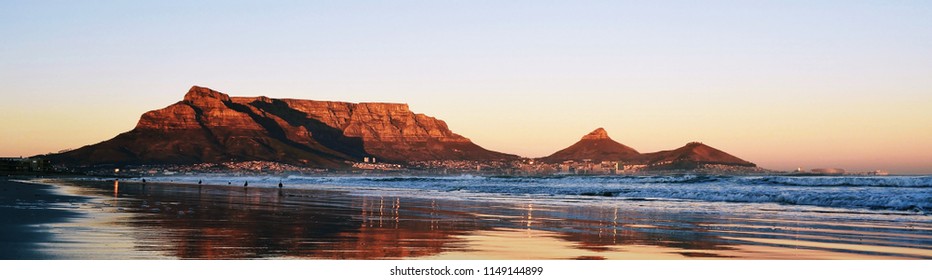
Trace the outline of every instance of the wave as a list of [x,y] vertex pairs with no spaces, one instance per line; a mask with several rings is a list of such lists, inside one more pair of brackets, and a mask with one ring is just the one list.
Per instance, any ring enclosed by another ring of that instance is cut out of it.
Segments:
[[257,187],[274,187],[280,180],[290,187],[303,188],[340,187],[344,189],[362,191],[375,189],[415,192],[447,193],[451,195],[490,194],[502,196],[519,196],[553,197],[580,196],[629,201],[668,200],[737,203],[773,203],[787,205],[801,205],[825,207],[907,211],[924,214],[932,211],[932,191],[926,188],[932,187],[932,177],[924,176],[856,177],[850,176],[820,177],[763,176],[759,177],[699,175],[659,176],[602,176],[584,177],[580,176],[548,177],[488,177],[467,175],[459,176],[427,176],[321,177],[292,175],[283,177],[269,176],[238,177],[236,176],[199,176],[167,177],[180,182],[197,182],[203,180],[205,184],[241,185],[246,181]]
[[737,184],[752,185],[810,186],[815,187],[823,186],[836,187],[895,187],[932,188],[932,176],[892,176],[888,177],[824,176],[814,176],[810,177],[792,176],[737,177],[733,176],[703,175],[649,176],[599,176],[587,177],[575,176],[553,177],[487,177],[467,175],[453,177],[342,177],[352,181],[395,182],[427,182],[438,181],[442,182],[455,181],[485,181],[519,183],[532,183],[547,182],[593,184],[618,183],[641,184],[695,184],[720,182]]
[[880,177],[831,176],[800,177],[790,176],[768,176],[757,178],[747,178],[735,177],[740,182],[751,184],[779,185],[794,186],[839,186],[862,187],[902,187],[925,188],[932,188],[932,177],[926,176],[902,176]]

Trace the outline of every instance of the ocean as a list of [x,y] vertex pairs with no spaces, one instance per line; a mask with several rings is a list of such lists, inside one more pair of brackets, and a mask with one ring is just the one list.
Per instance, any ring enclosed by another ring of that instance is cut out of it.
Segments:
[[[643,176],[490,177],[476,176],[426,177],[382,176],[235,176],[207,174],[182,176],[138,178],[50,181],[72,194],[97,198],[93,202],[65,207],[88,213],[89,218],[55,227],[65,242],[49,247],[50,254],[70,258],[106,258],[113,251],[88,255],[86,249],[103,240],[124,239],[128,245],[118,256],[129,258],[171,258],[222,259],[259,258],[399,259],[672,259],[684,258],[767,259],[932,259],[932,176],[855,177],[851,176],[713,176],[709,175]],[[88,223],[110,226],[114,235],[101,239],[87,234]],[[75,256],[75,243],[83,253]]]
[[932,213],[932,177],[922,176],[851,177],[845,176],[723,176],[701,175],[661,176],[591,176],[539,177],[487,177],[467,175],[447,177],[366,177],[248,176],[232,177],[226,176],[205,175],[153,178],[149,180],[207,184],[218,185],[241,185],[248,181],[251,187],[277,188],[279,182],[291,189],[318,189],[341,190],[363,195],[369,194],[438,197],[449,199],[534,199],[548,203],[585,200],[589,203],[615,203],[626,200],[664,202],[687,202],[717,204],[727,207],[729,203],[744,204],[756,204],[762,207],[792,208],[796,206],[814,206],[826,211],[854,211],[866,213],[917,215]]

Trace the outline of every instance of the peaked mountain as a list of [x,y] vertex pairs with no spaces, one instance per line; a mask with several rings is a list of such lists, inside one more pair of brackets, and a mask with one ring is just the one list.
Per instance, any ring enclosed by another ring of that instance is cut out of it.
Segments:
[[644,154],[643,158],[645,162],[654,167],[661,167],[661,169],[689,169],[694,168],[701,164],[715,164],[750,167],[756,167],[756,164],[744,160],[717,149],[698,142],[692,142],[680,148],[673,150]]
[[517,156],[487,150],[452,132],[444,121],[428,116],[411,112],[406,104],[386,103],[354,103],[256,97],[232,97],[205,87],[193,86],[179,103],[143,114],[134,129],[103,142],[63,153],[46,156],[51,162],[78,165],[90,165],[185,164],[261,160],[316,167],[337,168],[346,166],[345,161],[359,161],[364,157],[373,157],[386,162],[453,159],[472,160],[513,159]]
[[558,163],[569,160],[578,161],[590,160],[594,162],[609,161],[618,161],[626,164],[645,165],[648,170],[678,169],[693,169],[705,164],[717,164],[734,166],[757,167],[752,163],[741,159],[722,151],[698,142],[692,142],[678,149],[641,154],[634,149],[612,140],[603,128],[598,128],[583,137],[576,143],[549,156],[538,159],[544,162],[553,163]]
[[583,137],[576,143],[549,156],[539,159],[542,161],[552,163],[557,163],[568,160],[580,160],[589,159],[593,161],[631,161],[639,159],[641,154],[634,149],[624,145],[611,139],[603,128],[598,128]]

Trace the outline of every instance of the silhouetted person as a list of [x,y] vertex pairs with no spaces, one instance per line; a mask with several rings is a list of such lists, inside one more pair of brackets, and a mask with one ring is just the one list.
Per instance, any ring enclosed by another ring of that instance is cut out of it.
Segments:
[[244,186],[244,188],[248,187],[248,181],[245,181]]
[[199,180],[198,183],[198,185],[201,185],[202,184],[202,180]]
[[280,181],[278,185],[278,186],[280,189],[283,188],[283,183]]

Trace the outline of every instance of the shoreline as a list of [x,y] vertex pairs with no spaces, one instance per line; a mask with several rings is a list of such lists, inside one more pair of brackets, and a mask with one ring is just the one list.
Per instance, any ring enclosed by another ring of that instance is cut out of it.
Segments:
[[47,184],[18,182],[18,178],[0,177],[0,225],[4,230],[0,232],[0,246],[5,249],[0,251],[0,260],[32,260],[51,259],[55,256],[44,253],[40,250],[42,244],[54,242],[54,234],[49,231],[47,225],[55,223],[66,222],[70,219],[78,218],[84,216],[81,212],[54,207],[53,203],[71,203],[88,201],[90,198],[63,194],[57,191],[55,186]]
[[[932,243],[926,234],[932,229],[926,222],[890,222],[887,216],[872,218],[864,216],[835,221],[848,213],[826,218],[821,214],[774,211],[753,205],[739,205],[748,209],[737,211],[687,211],[696,205],[645,201],[617,201],[605,204],[554,203],[532,199],[470,199],[452,200],[447,198],[336,189],[289,189],[287,183],[283,194],[272,182],[251,181],[248,190],[240,184],[202,184],[155,180],[144,184],[135,180],[91,178],[55,178],[34,185],[2,179],[3,185],[15,189],[16,196],[4,196],[4,210],[39,211],[51,219],[23,220],[15,235],[28,237],[0,256],[4,259],[433,259],[853,259],[932,259]],[[54,204],[71,201],[71,206]]]

